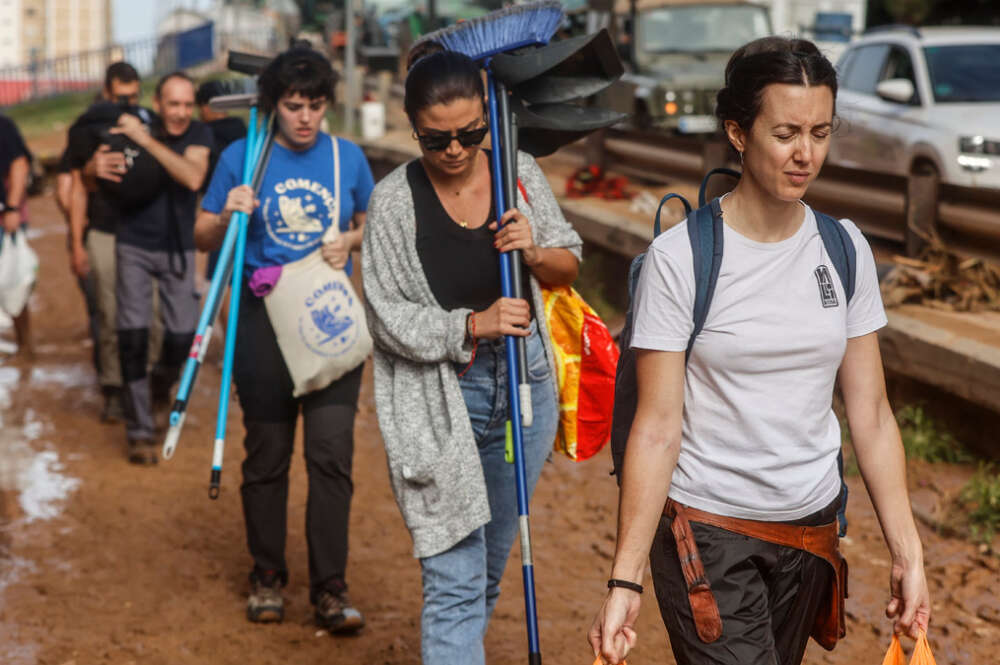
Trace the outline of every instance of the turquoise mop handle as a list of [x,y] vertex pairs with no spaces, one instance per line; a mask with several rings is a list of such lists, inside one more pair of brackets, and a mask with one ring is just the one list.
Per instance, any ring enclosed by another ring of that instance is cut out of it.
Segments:
[[[239,227],[232,223],[226,232],[189,354],[170,415],[168,430],[162,451],[163,459],[170,459],[175,452],[186,417],[186,410],[195,381],[211,339],[214,323],[217,318],[222,299],[221,295],[232,268],[232,258]],[[254,168],[260,157],[259,151],[261,143],[253,130],[257,123],[257,109],[253,106],[250,111],[248,134],[246,140],[241,183],[250,185],[254,176]]]
[[[220,382],[219,401],[209,489],[209,497],[214,500],[219,496],[226,430],[227,426],[235,348],[238,326],[247,234],[249,216],[241,211],[233,214],[230,223],[237,225],[238,229],[232,264],[230,305],[225,342],[222,375]],[[261,158],[252,185],[255,191],[259,187],[266,169],[274,139],[274,131],[273,127],[268,130],[261,148],[261,133],[257,133],[255,141],[260,152]],[[268,126],[266,119],[263,125]]]

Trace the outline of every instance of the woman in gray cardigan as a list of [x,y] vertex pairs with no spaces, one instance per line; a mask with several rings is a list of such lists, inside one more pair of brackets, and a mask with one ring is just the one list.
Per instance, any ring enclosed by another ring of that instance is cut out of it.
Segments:
[[[395,170],[377,185],[370,202],[362,247],[364,288],[373,338],[376,407],[395,496],[414,543],[414,555],[420,559],[423,579],[422,655],[425,665],[485,662],[482,639],[499,591],[499,584],[518,526],[513,466],[504,462],[505,424],[508,417],[507,369],[502,336],[515,335],[527,337],[528,374],[532,389],[535,423],[524,431],[525,460],[530,493],[553,443],[559,418],[553,360],[539,284],[571,284],[577,274],[582,241],[563,217],[543,173],[531,157],[520,153],[517,165],[523,187],[515,209],[504,212],[499,232],[486,151],[479,147],[487,134],[481,73],[471,60],[457,53],[439,52],[416,61],[408,74],[404,104],[423,156]],[[520,249],[531,301],[501,297],[498,266],[499,252]]]

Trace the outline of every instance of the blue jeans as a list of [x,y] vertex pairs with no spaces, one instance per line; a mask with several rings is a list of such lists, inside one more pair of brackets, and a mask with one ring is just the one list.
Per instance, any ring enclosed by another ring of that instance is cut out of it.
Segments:
[[[474,364],[459,380],[478,447],[488,492],[491,520],[445,552],[421,560],[423,580],[422,657],[424,665],[481,665],[485,663],[483,640],[488,622],[499,595],[499,585],[518,527],[518,515],[514,464],[505,463],[506,422],[509,414],[508,375],[503,338],[479,343]],[[558,410],[549,366],[542,341],[533,322],[527,344],[528,368],[534,411],[534,424],[523,431],[524,455],[529,498],[555,440],[558,422]]]

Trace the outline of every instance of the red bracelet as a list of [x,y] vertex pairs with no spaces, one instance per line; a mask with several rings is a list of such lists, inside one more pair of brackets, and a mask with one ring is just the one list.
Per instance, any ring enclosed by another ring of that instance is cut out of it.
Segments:
[[469,362],[463,370],[458,375],[458,377],[462,377],[471,367],[475,360],[477,347],[478,345],[476,336],[475,313],[471,311],[467,318],[466,332],[471,339],[472,345],[472,354]]

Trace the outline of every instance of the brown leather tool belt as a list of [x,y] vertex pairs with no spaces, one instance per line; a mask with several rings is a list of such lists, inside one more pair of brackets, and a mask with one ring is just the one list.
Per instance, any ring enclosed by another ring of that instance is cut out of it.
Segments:
[[831,650],[846,633],[844,601],[848,594],[847,584],[848,570],[847,562],[839,552],[838,526],[836,521],[819,526],[800,526],[783,523],[741,519],[719,515],[688,507],[668,498],[663,513],[672,520],[671,529],[675,539],[681,566],[688,589],[688,596],[698,635],[703,642],[711,643],[722,635],[722,622],[689,522],[694,521],[767,542],[808,552],[825,560],[833,569],[832,583],[817,615],[810,634],[824,649]]

